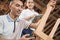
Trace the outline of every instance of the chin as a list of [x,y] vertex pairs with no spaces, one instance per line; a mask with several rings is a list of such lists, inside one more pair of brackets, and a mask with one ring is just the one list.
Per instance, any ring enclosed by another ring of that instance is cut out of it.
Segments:
[[32,7],[29,7],[29,9],[32,9]]
[[21,15],[19,14],[15,15],[17,16]]

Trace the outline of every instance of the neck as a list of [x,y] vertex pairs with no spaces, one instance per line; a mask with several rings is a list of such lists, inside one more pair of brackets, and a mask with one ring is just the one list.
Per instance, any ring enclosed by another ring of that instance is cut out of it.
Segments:
[[30,8],[28,8],[32,11],[34,9]]
[[11,18],[15,21],[17,17],[18,16],[13,15],[13,12],[9,12],[11,13],[9,14]]

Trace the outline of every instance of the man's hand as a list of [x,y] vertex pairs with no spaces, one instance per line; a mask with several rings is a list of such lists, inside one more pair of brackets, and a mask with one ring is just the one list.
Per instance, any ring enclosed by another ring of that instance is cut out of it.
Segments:
[[50,0],[48,4],[47,3],[47,8],[52,8],[52,10],[54,10],[56,3],[57,0]]
[[18,40],[27,40],[34,39],[34,37],[32,37],[26,38],[26,37],[31,35],[27,34],[23,36]]

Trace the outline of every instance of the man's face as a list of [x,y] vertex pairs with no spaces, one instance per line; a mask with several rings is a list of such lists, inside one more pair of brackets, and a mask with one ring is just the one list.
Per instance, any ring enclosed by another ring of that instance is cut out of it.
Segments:
[[33,8],[34,6],[34,1],[32,0],[27,0],[26,3],[28,4],[26,4],[28,8]]
[[13,15],[18,16],[19,16],[23,8],[23,3],[20,1],[15,1],[10,7],[10,8],[13,13]]

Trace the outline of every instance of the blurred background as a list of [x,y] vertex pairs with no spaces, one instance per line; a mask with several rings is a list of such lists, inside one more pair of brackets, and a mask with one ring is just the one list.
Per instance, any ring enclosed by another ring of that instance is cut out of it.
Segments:
[[[45,32],[48,36],[51,31],[53,27],[56,22],[57,19],[60,18],[60,0],[57,0],[57,3],[55,8],[51,13],[46,23],[46,25],[43,31],[44,31],[44,34]],[[35,8],[34,6],[35,11],[37,11],[39,13],[45,14],[44,13],[46,9],[46,6],[49,1],[50,0],[34,0],[35,4]],[[10,1],[13,1],[11,0],[0,0],[0,15],[4,15],[8,13],[9,13],[10,9],[9,10],[9,5]],[[60,23],[59,26],[57,30],[56,31],[55,35],[54,36],[54,40],[60,40]]]

